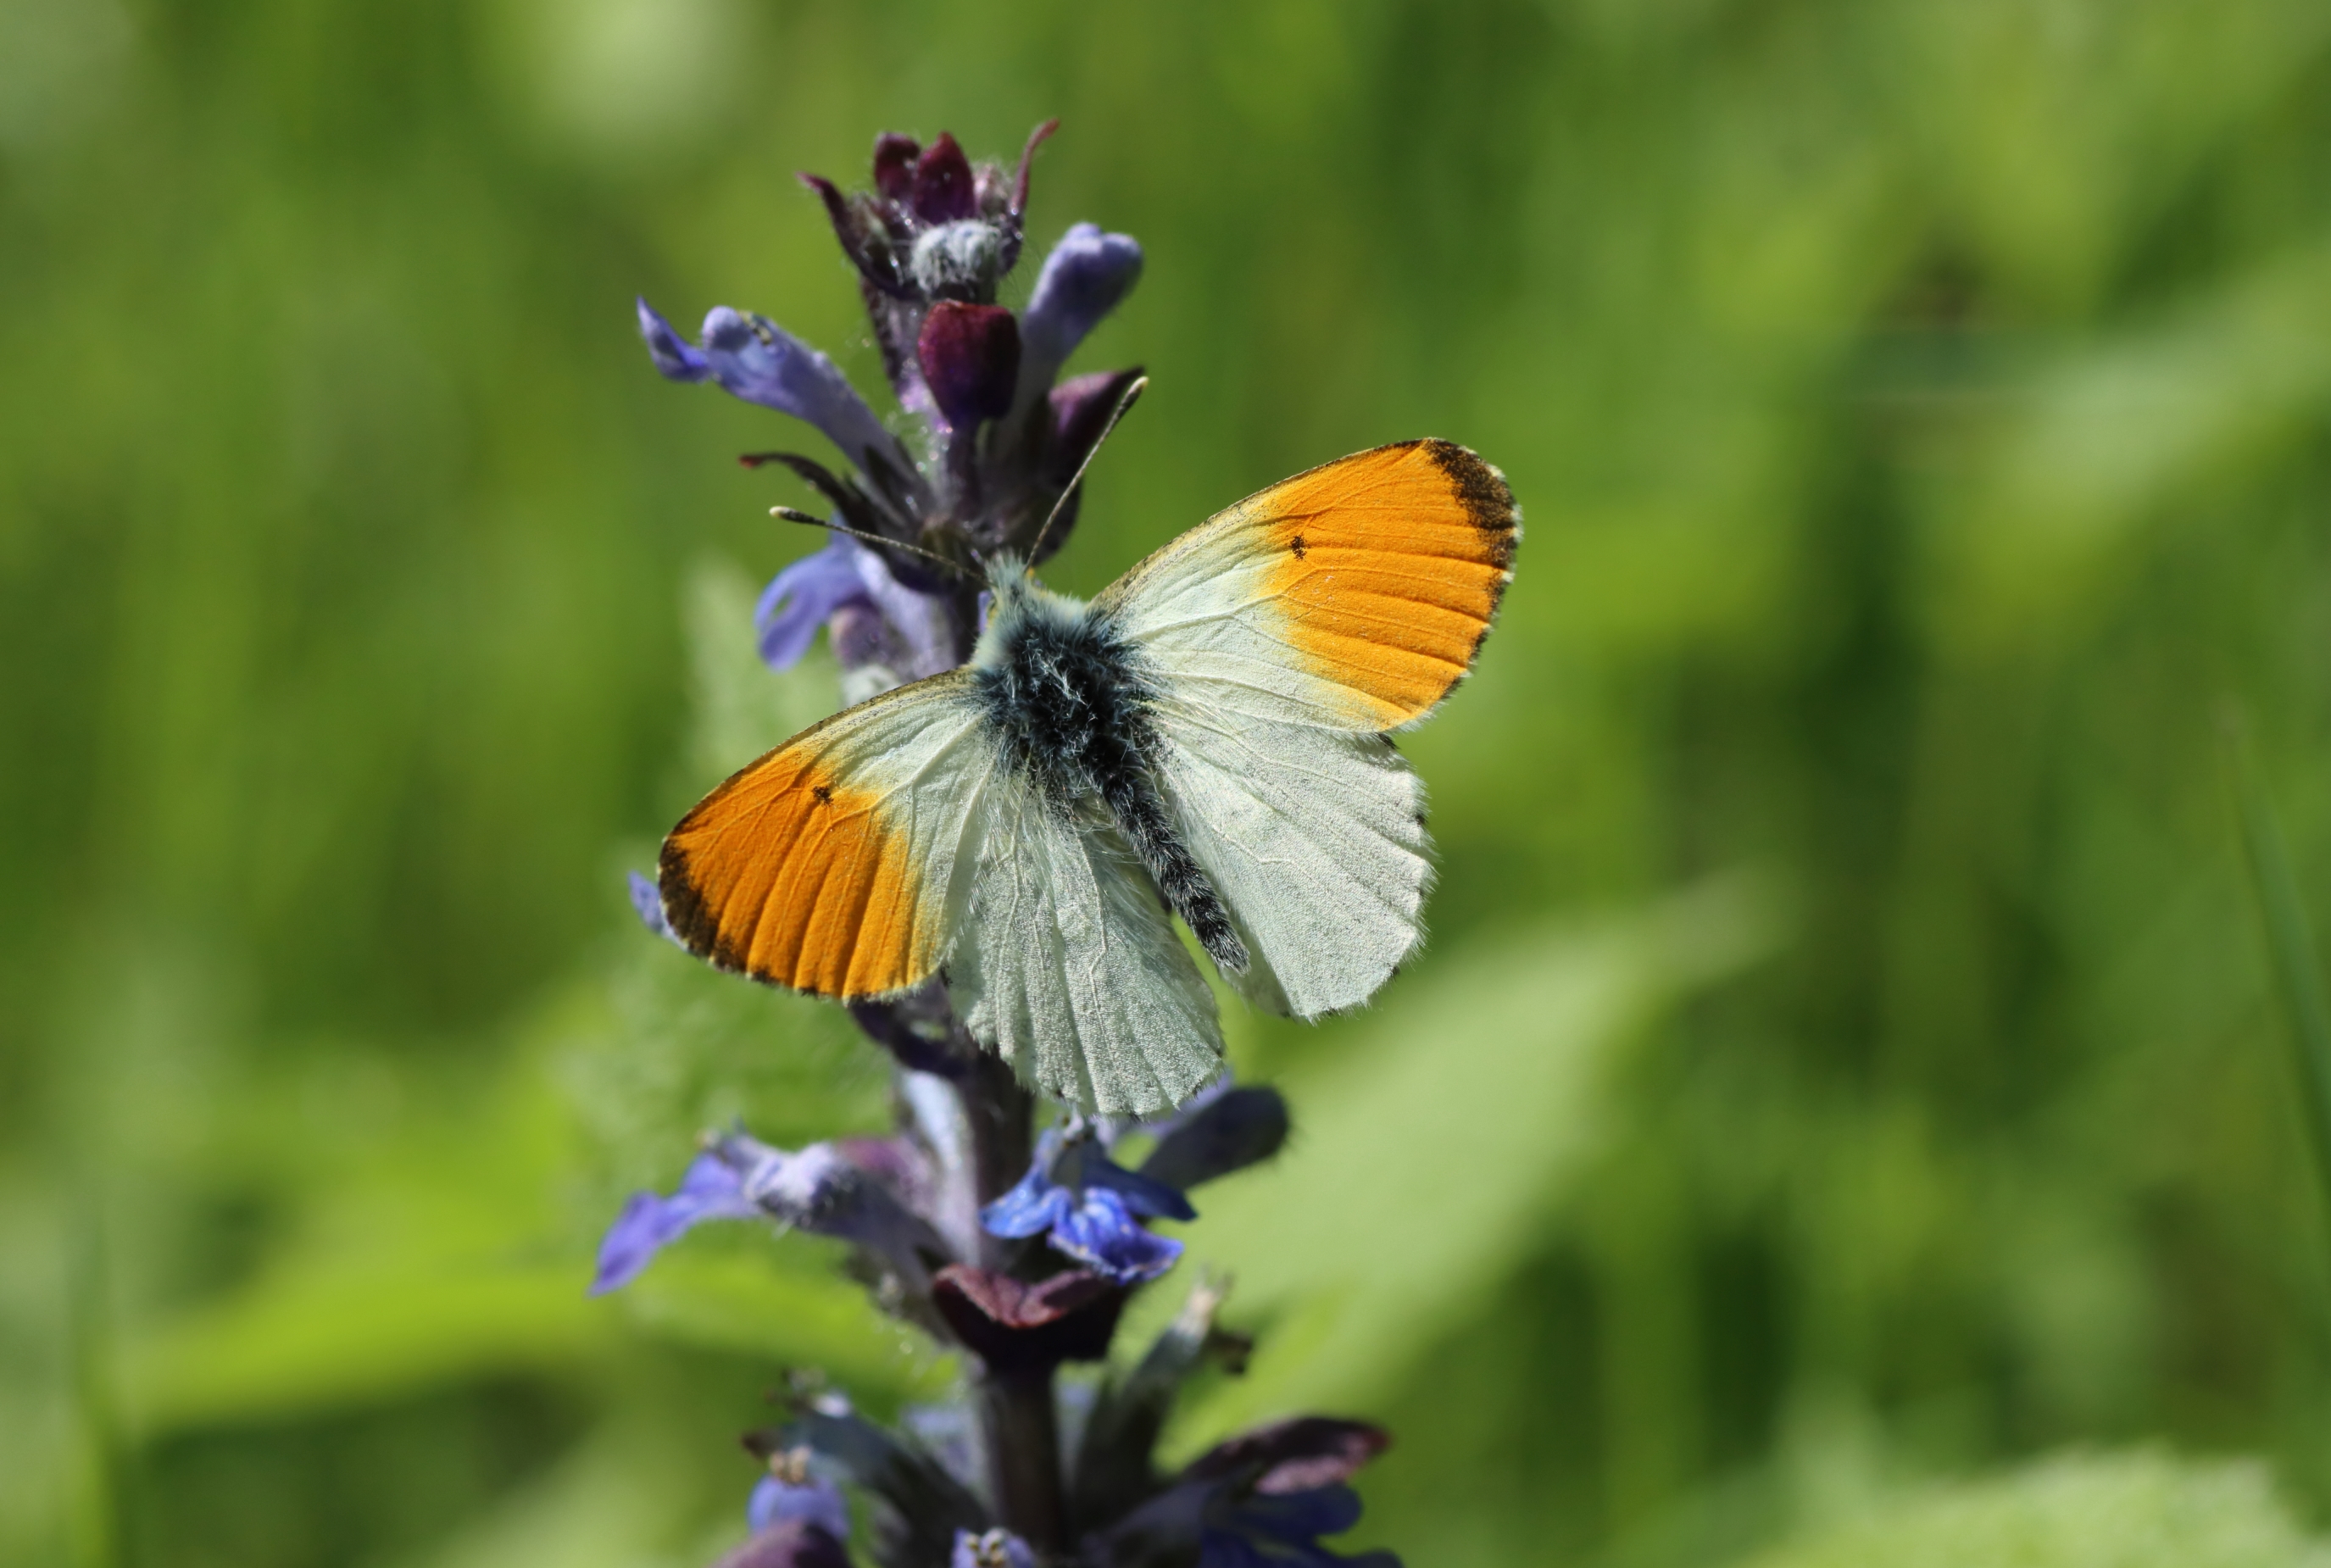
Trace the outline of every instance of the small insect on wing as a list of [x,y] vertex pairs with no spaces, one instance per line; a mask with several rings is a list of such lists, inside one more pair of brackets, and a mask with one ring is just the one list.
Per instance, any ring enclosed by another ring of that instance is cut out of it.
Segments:
[[667,837],[661,855],[659,884],[671,928],[692,951],[720,967],[816,995],[855,1000],[896,994],[926,982],[946,960],[968,898],[979,824],[1001,763],[998,746],[970,694],[969,676],[952,671],[885,694],[816,725],[733,775],[694,808]]
[[1019,1077],[1096,1115],[1153,1116],[1170,1110],[1220,1072],[1223,1049],[1213,995],[1178,937],[1150,881],[1114,828],[1099,821],[1070,819],[1024,782],[1002,780],[991,796],[966,933],[948,965],[948,985],[971,1032],[1013,1064]]
[[1170,696],[1156,708],[1161,783],[1193,855],[1224,901],[1250,951],[1249,969],[1225,977],[1253,1006],[1308,1019],[1364,1003],[1422,940],[1422,907],[1432,875],[1421,782],[1388,738],[1225,716]]
[[1467,449],[1430,439],[1363,451],[1283,481],[1212,518],[1141,562],[1095,601],[1175,696],[1221,713],[1353,732],[1381,733],[1421,721],[1470,668],[1510,577],[1519,517],[1502,475]]

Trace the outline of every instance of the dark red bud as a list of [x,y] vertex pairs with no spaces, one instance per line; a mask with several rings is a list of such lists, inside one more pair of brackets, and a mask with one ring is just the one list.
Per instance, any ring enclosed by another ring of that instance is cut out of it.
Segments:
[[1021,350],[1017,324],[1009,309],[944,300],[932,307],[924,322],[918,340],[918,358],[935,402],[949,426],[962,431],[981,419],[997,419],[1009,412],[1017,381]]
[[967,157],[950,133],[942,133],[936,142],[921,153],[914,166],[911,189],[911,205],[917,218],[929,225],[973,217],[976,200],[973,173]]
[[912,192],[915,165],[921,149],[916,138],[899,133],[884,132],[876,138],[873,157],[873,177],[876,189],[885,198],[896,202],[907,201]]

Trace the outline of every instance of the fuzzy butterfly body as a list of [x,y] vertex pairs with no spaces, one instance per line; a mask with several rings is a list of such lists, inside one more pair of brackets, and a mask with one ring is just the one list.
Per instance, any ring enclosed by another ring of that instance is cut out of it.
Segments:
[[1461,446],[1425,440],[1362,452],[1272,486],[1169,543],[1088,603],[1049,592],[1013,560],[990,564],[994,605],[970,664],[864,702],[806,731],[735,774],[690,813],[665,841],[659,883],[674,933],[714,965],[814,994],[854,1000],[896,995],[942,974],[972,1035],[1038,1086],[1100,1115],[1155,1115],[1178,1105],[1220,1072],[1222,1044],[1212,993],[1172,926],[1179,916],[1227,981],[1254,1005],[1307,1019],[1365,1002],[1416,946],[1431,866],[1420,783],[1386,736],[1425,717],[1471,665],[1509,576],[1519,517],[1499,473]]

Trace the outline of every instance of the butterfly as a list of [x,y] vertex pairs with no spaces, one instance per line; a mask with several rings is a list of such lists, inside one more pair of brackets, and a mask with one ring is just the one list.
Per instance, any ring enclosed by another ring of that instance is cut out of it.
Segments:
[[1221,1073],[1223,1045],[1213,993],[1172,924],[1178,916],[1229,984],[1252,1006],[1306,1020],[1365,1003],[1418,946],[1432,865],[1421,783],[1389,736],[1426,717],[1474,662],[1510,576],[1520,518],[1502,474],[1460,445],[1427,439],[1364,451],[1286,480],[1213,517],[1151,555],[1089,603],[1051,592],[1008,555],[985,562],[993,604],[969,663],[857,704],[797,736],[732,775],[686,814],[662,844],[658,880],[670,927],[686,946],[718,967],[825,998],[891,998],[941,978],[971,1034],[1030,1083],[1092,1114],[1152,1116],[1176,1107]]

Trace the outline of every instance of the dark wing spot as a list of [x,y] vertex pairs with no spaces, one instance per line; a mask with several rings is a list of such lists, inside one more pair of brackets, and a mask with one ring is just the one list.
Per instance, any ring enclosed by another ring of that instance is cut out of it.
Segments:
[[834,789],[829,784],[821,784],[813,787],[813,795],[822,804],[831,804]]
[[1299,560],[1307,556],[1307,542],[1299,534],[1291,539],[1290,547],[1296,558]]

